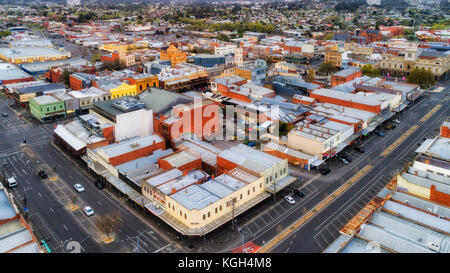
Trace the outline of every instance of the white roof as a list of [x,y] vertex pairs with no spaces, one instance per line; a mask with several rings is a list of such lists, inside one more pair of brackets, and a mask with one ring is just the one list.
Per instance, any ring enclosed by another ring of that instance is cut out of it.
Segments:
[[81,150],[82,148],[86,147],[86,143],[75,136],[68,130],[66,129],[64,125],[56,125],[58,126],[54,129],[54,133],[55,133],[60,137],[67,143],[77,151]]
[[383,208],[386,210],[399,214],[403,217],[411,220],[417,223],[422,224],[435,229],[441,231],[445,233],[450,233],[450,221],[446,220],[410,207],[404,205],[393,201],[387,200]]

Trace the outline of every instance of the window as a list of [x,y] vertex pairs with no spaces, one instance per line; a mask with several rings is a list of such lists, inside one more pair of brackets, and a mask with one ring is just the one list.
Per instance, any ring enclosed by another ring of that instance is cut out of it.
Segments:
[[210,216],[210,212],[208,212],[208,219]]
[[204,213],[203,215],[203,219],[204,221],[206,217]]
[[184,217],[186,220],[187,218],[187,216],[185,212]]
[[248,190],[248,195],[250,195],[250,190]]
[[219,211],[222,211],[222,206],[220,204],[219,209]]
[[253,187],[253,192],[255,192],[255,187]]
[[240,200],[242,200],[242,194],[240,194]]
[[262,188],[262,183],[259,184],[260,188]]
[[182,211],[180,209],[180,216],[182,216]]
[[217,206],[215,209],[215,213],[217,214],[218,210]]

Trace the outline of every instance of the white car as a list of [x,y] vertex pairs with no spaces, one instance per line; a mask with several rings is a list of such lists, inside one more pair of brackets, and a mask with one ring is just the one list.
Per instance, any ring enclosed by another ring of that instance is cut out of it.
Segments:
[[392,121],[397,124],[398,124],[402,123],[399,121],[400,120],[394,119]]
[[74,187],[78,192],[84,192],[85,190],[85,188],[80,184],[75,184]]
[[345,164],[349,164],[349,163],[346,159],[342,158],[339,158],[339,160]]
[[290,196],[285,196],[285,200],[290,204],[293,205],[297,202]]
[[94,215],[94,212],[92,208],[88,206],[87,206],[83,208],[83,211],[88,217]]

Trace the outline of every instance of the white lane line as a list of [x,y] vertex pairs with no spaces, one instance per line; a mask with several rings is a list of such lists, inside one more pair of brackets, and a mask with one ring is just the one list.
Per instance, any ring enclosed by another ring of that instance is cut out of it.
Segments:
[[[349,207],[348,206],[347,204],[352,205],[360,199],[358,198],[349,204],[350,200],[351,202],[353,198],[351,198],[347,201],[337,209],[336,210],[336,211],[322,222],[315,230],[317,230],[324,224],[329,221],[330,218],[335,217],[336,214],[340,215],[342,213],[339,213],[343,207],[345,206]],[[373,186],[372,183],[373,180],[380,177],[376,176],[374,176],[370,181],[359,190],[358,191],[354,196],[361,196],[360,194],[363,190],[364,192],[362,193],[364,193]],[[387,166],[386,166],[378,173],[383,173]],[[362,180],[357,180],[360,181]]]
[[54,211],[50,206],[49,208],[52,213],[54,213]]
[[39,197],[42,197],[41,193],[39,191],[38,193]]
[[99,201],[96,202],[101,206],[103,206],[101,202]]
[[67,230],[68,230],[67,225],[66,227],[63,223],[63,227]]

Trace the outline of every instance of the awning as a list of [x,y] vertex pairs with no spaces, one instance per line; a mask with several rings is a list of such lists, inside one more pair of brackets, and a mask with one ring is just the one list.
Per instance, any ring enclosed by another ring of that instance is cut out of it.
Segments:
[[[296,178],[292,176],[289,175],[285,177],[276,182],[275,185],[273,184],[266,188],[266,191],[272,194],[275,192],[276,193],[280,191],[295,181],[296,181]],[[274,189],[275,187],[275,191]]]
[[326,160],[317,159],[313,161],[309,164],[312,166],[317,167],[324,163],[325,161]]
[[403,103],[398,107],[397,107],[392,111],[397,113],[403,111],[407,106],[408,105]]
[[104,174],[103,173],[103,177],[118,190],[122,193],[129,197],[127,198],[133,199],[139,196],[140,194],[121,180],[118,178],[112,175],[112,174],[108,172]]
[[146,208],[152,213],[156,216],[158,216],[158,217],[164,213],[166,211],[160,207],[157,207],[157,205],[155,203],[151,202],[147,204],[146,203],[145,208]]

